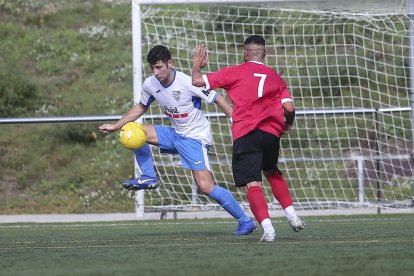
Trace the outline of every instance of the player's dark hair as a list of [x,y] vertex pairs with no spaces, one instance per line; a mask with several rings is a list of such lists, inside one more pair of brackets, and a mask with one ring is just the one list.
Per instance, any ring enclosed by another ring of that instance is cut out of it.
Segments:
[[161,60],[163,62],[166,64],[168,63],[168,62],[171,58],[171,54],[167,47],[160,45],[156,45],[156,46],[152,48],[149,52],[147,56],[147,62],[151,65],[155,64],[156,63]]
[[244,44],[246,45],[250,44],[254,44],[261,45],[265,46],[265,40],[262,36],[256,35],[252,35],[250,36],[246,39]]

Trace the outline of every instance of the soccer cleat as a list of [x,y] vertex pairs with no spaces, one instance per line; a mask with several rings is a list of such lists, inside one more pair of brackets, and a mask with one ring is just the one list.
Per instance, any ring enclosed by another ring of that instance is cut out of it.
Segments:
[[123,188],[134,191],[146,189],[150,190],[154,190],[158,187],[157,178],[154,177],[142,176],[140,178],[136,178],[124,181],[122,184]]
[[253,220],[249,220],[251,221],[243,221],[239,222],[238,228],[237,229],[234,233],[235,236],[247,235],[251,233],[256,230],[256,225]]
[[265,232],[261,238],[260,241],[263,242],[273,242],[275,240],[276,236],[276,235],[275,231],[271,231],[273,232]]
[[289,223],[292,228],[295,232],[299,232],[300,230],[304,229],[306,225],[299,217],[295,216],[289,220]]

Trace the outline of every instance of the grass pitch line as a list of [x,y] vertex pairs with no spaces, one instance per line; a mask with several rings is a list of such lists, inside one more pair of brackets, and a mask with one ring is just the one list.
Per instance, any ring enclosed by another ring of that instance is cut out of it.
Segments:
[[[105,248],[111,248],[115,249],[120,248],[146,248],[181,247],[207,246],[212,247],[223,247],[223,242],[214,243],[208,242],[204,243],[190,242],[165,243],[149,244],[142,245],[136,241],[138,243],[132,244],[108,244],[104,245],[100,244],[92,245],[83,245],[81,244],[77,245],[70,242],[66,245],[63,244],[54,246],[53,245],[41,246],[35,245],[15,246],[13,245],[26,244],[34,244],[30,242],[23,242],[9,243],[7,247],[0,246],[0,250],[16,250],[39,249],[37,250],[46,249],[66,249],[70,250],[72,249]],[[313,244],[338,245],[345,244],[349,245],[356,244],[354,245],[371,244],[384,244],[407,243],[407,240],[380,240],[376,239],[370,240],[347,240],[337,241],[327,240],[323,241],[317,240],[298,240],[294,241],[290,240],[278,239],[273,243],[264,243],[256,240],[245,242],[234,241],[236,242],[225,242],[226,245],[246,245],[247,243],[260,245],[291,244]],[[90,242],[92,241],[86,240],[82,242]]]
[[[139,221],[132,223],[87,223],[89,222],[73,224],[69,222],[67,223],[52,223],[54,224],[46,223],[36,223],[0,224],[0,229],[19,228],[48,228],[52,227],[61,228],[76,228],[99,227],[130,227],[145,226],[188,225],[205,225],[228,224],[235,224],[235,221],[195,221],[184,220],[180,221],[172,221],[159,222],[147,221],[145,222]],[[365,222],[386,222],[403,221],[405,218],[393,218],[391,217],[387,218],[383,217],[379,218],[346,218],[314,219],[310,218],[304,219],[308,222],[338,222],[342,223]],[[272,220],[273,224],[285,223],[285,219],[279,220]]]
[[145,222],[127,223],[105,223],[91,224],[86,222],[83,224],[59,223],[60,224],[46,224],[42,223],[40,224],[34,223],[30,223],[6,225],[0,225],[0,229],[17,228],[48,228],[53,227],[60,228],[95,227],[125,227],[148,226],[154,226],[177,225],[204,225],[227,224],[237,224],[233,221],[220,221],[208,222],[204,221],[192,222],[185,221],[181,222]]

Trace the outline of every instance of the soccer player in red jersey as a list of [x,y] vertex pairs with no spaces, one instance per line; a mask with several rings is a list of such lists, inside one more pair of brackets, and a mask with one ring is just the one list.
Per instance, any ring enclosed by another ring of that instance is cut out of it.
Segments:
[[226,67],[218,71],[202,75],[201,70],[207,63],[207,51],[205,45],[196,46],[193,61],[192,83],[196,86],[205,86],[209,89],[222,88],[226,90],[234,108],[232,113],[233,155],[232,159],[233,173],[236,187],[247,187],[247,197],[253,214],[265,231],[260,241],[275,241],[276,233],[270,219],[267,203],[262,190],[262,172],[269,182],[274,196],[278,200],[285,212],[290,226],[297,232],[304,228],[306,224],[296,215],[286,181],[277,166],[280,147],[280,136],[290,133],[295,117],[295,107],[290,93],[284,80],[271,68],[264,64],[266,54],[265,41],[263,37],[256,35],[252,35],[245,40],[244,49],[245,62],[239,65]]

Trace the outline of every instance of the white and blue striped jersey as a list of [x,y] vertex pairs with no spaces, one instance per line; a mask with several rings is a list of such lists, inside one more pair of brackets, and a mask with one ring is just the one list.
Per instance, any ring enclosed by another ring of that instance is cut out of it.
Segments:
[[172,122],[172,125],[177,133],[182,136],[195,139],[200,139],[208,145],[212,145],[213,141],[210,124],[206,117],[201,109],[201,99],[206,100],[209,104],[213,104],[218,95],[215,91],[193,86],[191,77],[181,72],[174,70],[174,79],[172,83],[165,87],[153,74],[144,81],[142,89],[143,89],[140,102],[147,107],[155,100],[157,101],[163,111]]

